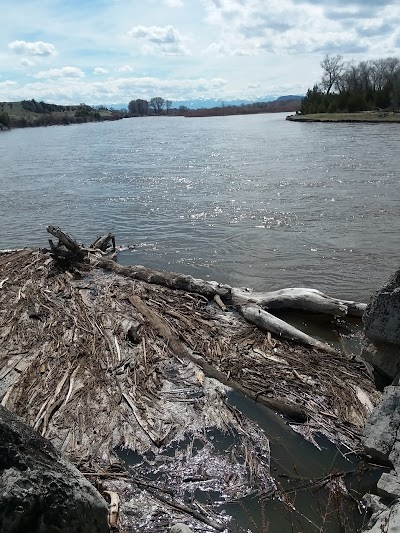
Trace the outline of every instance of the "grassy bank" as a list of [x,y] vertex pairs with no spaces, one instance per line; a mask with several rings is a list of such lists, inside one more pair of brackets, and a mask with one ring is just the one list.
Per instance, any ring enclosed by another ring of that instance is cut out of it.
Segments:
[[124,117],[122,112],[103,108],[97,109],[87,105],[83,104],[71,106],[64,106],[29,100],[30,101],[10,102],[0,102],[0,124],[8,128],[32,127],[54,125],[64,125],[76,123],[95,122],[109,120],[116,120]]
[[372,111],[362,111],[364,112],[350,113],[324,113],[300,115],[292,115],[287,117],[287,120],[301,122],[346,122],[350,123],[355,122],[361,122],[370,123],[383,122],[400,123],[400,113],[396,112]]

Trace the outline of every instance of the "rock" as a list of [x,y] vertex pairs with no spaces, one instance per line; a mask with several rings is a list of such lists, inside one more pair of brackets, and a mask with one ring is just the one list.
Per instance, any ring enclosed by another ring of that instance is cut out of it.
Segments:
[[364,336],[362,343],[362,350],[361,355],[363,359],[372,365],[388,378],[393,379],[398,376],[400,369],[400,346],[395,344],[370,340]]
[[377,484],[377,489],[378,495],[385,499],[394,500],[400,497],[400,479],[395,475],[387,473],[383,473],[379,480]]
[[193,533],[192,529],[191,529],[186,525],[182,523],[178,523],[172,527],[170,531],[172,532],[170,533]]
[[386,463],[390,462],[394,467],[397,473],[400,474],[400,445],[398,432],[400,425],[400,387],[396,386],[390,386],[385,388],[382,398],[382,402],[373,410],[367,421],[364,431],[363,443],[366,453],[370,455],[378,461]]
[[0,532],[5,533],[16,533],[20,532],[39,533],[109,533],[106,502],[96,490],[77,469],[59,454],[50,442],[40,436],[19,418],[0,406]]
[[378,520],[381,514],[387,510],[388,506],[383,503],[382,499],[378,496],[374,494],[368,494],[364,495],[363,500],[365,507],[371,514],[371,518],[370,518],[366,527],[369,529],[373,527]]
[[365,342],[363,348],[363,357],[372,364],[393,379],[400,371],[400,268],[394,274],[372,297],[363,316]]
[[364,532],[373,533],[400,533],[400,502],[397,501],[391,506],[386,509],[386,510],[375,513],[368,524],[366,529],[363,529]]

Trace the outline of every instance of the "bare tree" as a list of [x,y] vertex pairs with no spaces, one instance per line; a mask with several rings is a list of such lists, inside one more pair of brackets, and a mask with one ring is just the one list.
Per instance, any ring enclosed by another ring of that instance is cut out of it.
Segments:
[[165,101],[165,102],[167,113],[168,115],[169,113],[169,112],[172,106],[172,101],[168,100]]
[[159,97],[155,97],[150,100],[149,106],[153,108],[155,114],[160,114],[165,105],[165,101],[163,98]]
[[321,83],[328,96],[333,87],[339,87],[340,78],[342,73],[344,69],[344,64],[342,60],[343,59],[341,55],[337,55],[332,57],[326,55],[324,59],[321,63],[321,66],[324,72],[323,73],[322,81]]

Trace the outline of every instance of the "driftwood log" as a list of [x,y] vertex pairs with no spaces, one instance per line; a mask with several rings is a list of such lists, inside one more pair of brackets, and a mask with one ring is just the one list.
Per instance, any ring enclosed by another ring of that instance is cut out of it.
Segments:
[[263,308],[271,310],[292,309],[336,316],[350,316],[361,317],[366,308],[367,304],[333,298],[315,289],[305,288],[288,288],[265,293],[255,292],[248,290],[233,288],[231,290],[232,301],[239,306],[250,303],[254,303]]

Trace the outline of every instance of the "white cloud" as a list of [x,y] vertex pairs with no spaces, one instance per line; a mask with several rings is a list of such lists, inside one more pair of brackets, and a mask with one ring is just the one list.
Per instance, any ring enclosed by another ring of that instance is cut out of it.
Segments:
[[17,85],[17,82],[10,80],[6,80],[2,82],[0,82],[0,89],[3,88],[7,88],[12,87]]
[[[352,20],[349,24],[349,15],[357,18],[358,11],[353,7],[344,16],[342,12],[333,17],[331,4],[324,5],[324,1],[304,0],[251,0],[202,0],[206,11],[208,24],[218,30],[219,40],[209,46],[206,51],[220,55],[255,55],[268,52],[276,54],[331,53],[353,54],[366,53],[377,45],[382,49],[382,55],[386,54],[394,37],[386,34],[386,42],[379,33],[375,36],[372,31],[362,33],[357,31],[356,21]],[[389,28],[383,23],[387,13],[385,9],[381,9],[378,17],[376,11],[365,9],[360,17],[366,28]],[[394,6],[391,6],[391,17],[395,15]]]
[[95,67],[93,70],[94,73],[97,74],[107,74],[109,71],[106,69],[102,67]]
[[261,49],[255,45],[250,45],[250,43],[243,42],[243,38],[239,40],[242,41],[239,46],[237,42],[232,44],[220,41],[212,43],[203,51],[207,55],[218,56],[220,57],[228,55],[237,56],[246,56],[257,55]]
[[169,25],[163,27],[155,26],[146,27],[141,25],[139,25],[132,28],[127,32],[126,36],[137,41],[143,54],[178,55],[185,55],[189,54],[189,50],[184,46],[185,38],[173,26]]
[[0,101],[7,100],[35,99],[64,104],[72,104],[83,101],[93,104],[115,103],[128,102],[133,99],[140,98],[149,99],[155,96],[161,96],[166,99],[179,100],[188,97],[216,97],[221,95],[221,91],[227,86],[227,81],[221,78],[165,79],[153,77],[123,77],[102,81],[90,82],[77,78],[54,78],[27,84],[23,86],[18,86],[0,85]]
[[121,67],[117,70],[122,73],[127,72],[132,72],[134,69],[129,65],[125,65]]
[[184,4],[182,0],[164,0],[164,3],[169,7],[175,8],[179,7],[183,7]]
[[29,67],[36,65],[36,61],[34,59],[25,57],[23,58],[22,58],[20,62],[22,66]]
[[82,78],[85,76],[84,72],[80,69],[76,67],[66,66],[66,67],[50,69],[50,70],[38,72],[35,76],[37,78]]
[[35,56],[51,56],[56,54],[56,47],[52,44],[41,41],[33,42],[29,42],[22,40],[16,40],[8,44],[8,48],[19,54]]

